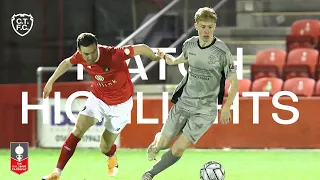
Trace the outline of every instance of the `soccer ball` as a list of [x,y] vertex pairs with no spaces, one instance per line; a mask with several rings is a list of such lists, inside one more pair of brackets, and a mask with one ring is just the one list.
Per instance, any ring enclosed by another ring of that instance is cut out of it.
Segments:
[[201,169],[200,170],[200,179],[203,180],[224,180],[225,176],[225,171],[221,164],[217,162],[211,161],[206,163],[205,163]]

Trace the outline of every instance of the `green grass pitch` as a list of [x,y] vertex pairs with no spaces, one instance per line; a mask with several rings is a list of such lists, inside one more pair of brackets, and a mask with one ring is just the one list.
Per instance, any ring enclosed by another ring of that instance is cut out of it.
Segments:
[[[201,166],[208,161],[216,161],[222,164],[226,171],[226,180],[320,180],[320,150],[270,150],[266,151],[262,150],[233,150],[229,151],[217,150],[187,150],[184,155],[177,163],[154,178],[156,180],[199,180],[199,171]],[[10,151],[1,149],[0,152],[0,180],[40,180],[42,176],[54,170],[60,149],[29,149],[29,170],[25,173],[18,175],[10,171]],[[67,165],[63,173],[61,180],[111,180],[112,178],[107,177],[106,158],[100,153],[98,149],[77,149],[74,155]],[[117,177],[112,179],[123,180],[140,180],[142,173],[156,163],[147,161],[145,150],[131,150],[121,149],[117,152],[119,164],[119,173]]]

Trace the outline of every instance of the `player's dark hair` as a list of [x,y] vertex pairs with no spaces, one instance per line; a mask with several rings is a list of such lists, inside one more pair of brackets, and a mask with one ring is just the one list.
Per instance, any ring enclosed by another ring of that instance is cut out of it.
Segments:
[[95,35],[91,33],[81,33],[77,38],[77,46],[79,50],[80,48],[80,46],[87,47],[93,44],[97,44],[97,39]]

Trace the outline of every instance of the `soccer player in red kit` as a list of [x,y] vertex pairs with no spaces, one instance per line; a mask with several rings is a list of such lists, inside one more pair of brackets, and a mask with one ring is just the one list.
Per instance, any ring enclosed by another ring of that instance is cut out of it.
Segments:
[[78,49],[76,53],[70,57],[62,61],[48,81],[44,89],[43,98],[47,98],[52,90],[53,83],[72,66],[76,64],[82,64],[91,77],[93,81],[91,88],[91,92],[81,112],[79,113],[75,127],[62,146],[59,158],[55,170],[47,176],[42,177],[42,180],[59,180],[63,169],[73,154],[78,143],[89,128],[94,125],[103,118],[105,119],[105,130],[101,137],[100,144],[100,151],[107,157],[108,173],[109,176],[115,176],[118,169],[118,164],[115,152],[117,148],[114,143],[120,132],[129,121],[133,104],[132,98],[134,91],[127,65],[124,61],[137,55],[143,55],[154,61],[161,60],[147,45],[142,44],[120,47],[106,46],[98,44],[96,37],[90,33],[81,33],[77,39],[77,45]]

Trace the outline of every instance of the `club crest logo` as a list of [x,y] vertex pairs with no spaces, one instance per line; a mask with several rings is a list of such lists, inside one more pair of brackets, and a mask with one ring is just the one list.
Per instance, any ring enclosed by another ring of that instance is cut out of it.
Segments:
[[19,35],[23,37],[24,36],[28,34],[31,30],[33,26],[34,19],[32,15],[30,14],[14,14],[11,19],[11,24],[14,31]]
[[100,75],[95,75],[95,79],[99,81],[104,81],[104,77]]
[[10,163],[10,170],[20,175],[21,174],[27,171],[28,171],[28,142],[11,142],[10,145],[11,158]]
[[209,64],[213,64],[217,61],[216,56],[215,54],[211,54],[209,57],[208,65]]

